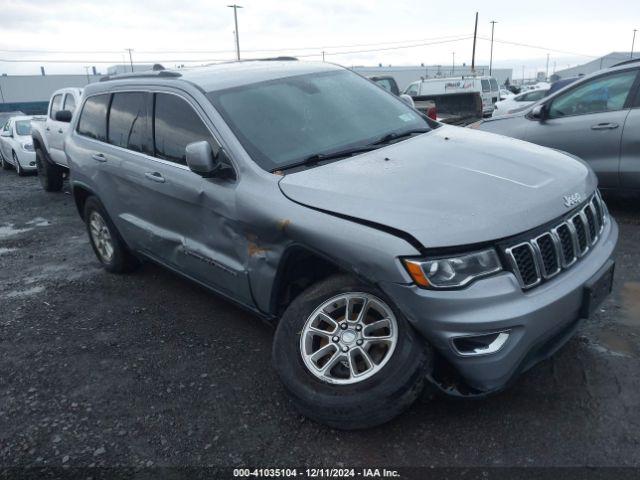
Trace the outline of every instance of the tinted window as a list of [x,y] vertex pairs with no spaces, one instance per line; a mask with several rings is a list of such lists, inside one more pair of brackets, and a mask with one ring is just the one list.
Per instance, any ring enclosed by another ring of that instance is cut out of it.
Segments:
[[147,137],[146,94],[142,92],[131,92],[129,93],[115,93],[111,103],[109,118],[108,140],[110,144],[136,151],[142,152]]
[[490,78],[490,83],[492,92],[493,91],[498,91],[499,88],[498,87],[497,80],[496,82],[495,78]]
[[376,79],[375,82],[378,85],[389,92],[392,92],[392,85],[389,79],[381,78],[383,79]]
[[254,160],[265,170],[273,170],[290,165],[316,154],[326,154],[369,145],[384,136],[418,130],[430,131],[430,124],[426,119],[400,100],[384,92],[371,82],[347,70],[340,70],[288,77],[212,92],[208,96]]
[[577,115],[619,110],[623,108],[638,71],[633,70],[604,76],[588,81],[559,96],[552,102],[549,112],[551,118],[573,115]]
[[75,99],[73,95],[71,94],[67,94],[65,100],[63,110],[67,110],[73,113],[75,111],[76,105]]
[[188,144],[204,140],[209,141],[215,153],[218,148],[209,131],[193,108],[183,99],[175,95],[158,93],[155,99],[154,132],[155,155],[159,158],[186,165],[186,158],[185,149]]
[[491,90],[489,80],[483,79],[481,81],[482,88],[482,92],[488,92]]
[[53,97],[51,104],[51,108],[50,117],[51,119],[55,119],[55,114],[59,111],[61,110],[62,98],[62,94],[58,94]]
[[83,107],[77,130],[79,134],[102,141],[106,141],[107,133],[107,112],[110,96],[108,93],[91,97],[86,100]]

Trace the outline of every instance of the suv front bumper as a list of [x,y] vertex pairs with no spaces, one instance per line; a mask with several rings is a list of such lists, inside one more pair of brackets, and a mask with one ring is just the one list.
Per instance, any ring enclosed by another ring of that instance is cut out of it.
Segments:
[[[617,223],[609,216],[599,239],[588,254],[569,269],[544,284],[524,292],[512,272],[505,272],[476,282],[465,289],[444,291],[422,289],[414,285],[387,283],[381,285],[386,294],[394,300],[397,306],[414,326],[447,361],[453,365],[469,386],[481,392],[489,392],[502,389],[518,374],[557,351],[573,334],[583,318],[585,286],[612,257],[618,238]],[[453,347],[452,340],[457,337],[487,334],[507,330],[510,335],[505,344],[496,353],[474,356],[462,356]]]

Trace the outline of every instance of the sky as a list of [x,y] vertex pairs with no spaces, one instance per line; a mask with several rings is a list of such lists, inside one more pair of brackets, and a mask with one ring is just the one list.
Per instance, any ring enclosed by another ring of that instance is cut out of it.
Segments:
[[[437,65],[470,64],[475,13],[479,13],[476,65],[488,65],[490,53],[491,20],[496,20],[493,66],[513,68],[515,77],[520,78],[524,65],[526,77],[533,77],[537,71],[544,71],[549,53],[549,72],[586,62],[613,51],[630,52],[634,27],[640,30],[640,2],[636,0],[564,0],[507,1],[347,0],[234,0],[244,7],[238,10],[241,55],[244,59],[291,54],[305,60],[321,60],[323,50],[326,60],[344,65]],[[162,63],[166,68],[235,59],[233,10],[227,7],[229,0],[191,0],[184,2],[168,0],[3,0],[0,6],[0,74],[39,74],[41,64],[48,73],[85,73],[85,66],[95,66],[103,73],[108,65],[129,61],[127,49],[131,47],[134,63]],[[640,35],[638,31],[635,51],[640,50]]]

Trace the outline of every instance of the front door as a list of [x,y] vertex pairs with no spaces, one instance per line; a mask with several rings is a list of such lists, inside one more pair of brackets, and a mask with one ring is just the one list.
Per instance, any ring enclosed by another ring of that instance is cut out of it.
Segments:
[[527,130],[526,139],[534,143],[572,153],[588,163],[596,173],[601,187],[614,188],[619,186],[620,142],[626,118],[629,112],[628,100],[637,75],[637,70],[628,70],[603,75],[583,83],[556,97],[547,105],[547,119],[540,121],[533,121]]

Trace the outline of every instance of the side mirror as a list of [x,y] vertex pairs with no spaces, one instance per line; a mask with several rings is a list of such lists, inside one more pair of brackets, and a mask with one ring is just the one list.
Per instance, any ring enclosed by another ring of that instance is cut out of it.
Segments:
[[62,122],[67,123],[71,122],[72,116],[72,112],[67,110],[60,110],[55,113],[55,120],[58,121]]
[[542,104],[534,106],[530,113],[530,117],[534,119],[540,120],[544,120],[546,117],[546,109],[544,104]]
[[410,106],[410,107],[415,108],[415,104],[412,97],[406,94],[402,94],[398,97],[400,97],[400,99]]
[[11,137],[13,136],[11,131],[9,130],[4,130],[0,132],[0,136],[3,137]]
[[186,162],[191,171],[205,178],[224,178],[229,177],[229,171],[232,170],[225,152],[221,147],[215,156],[209,141],[199,141],[191,143],[186,146]]

